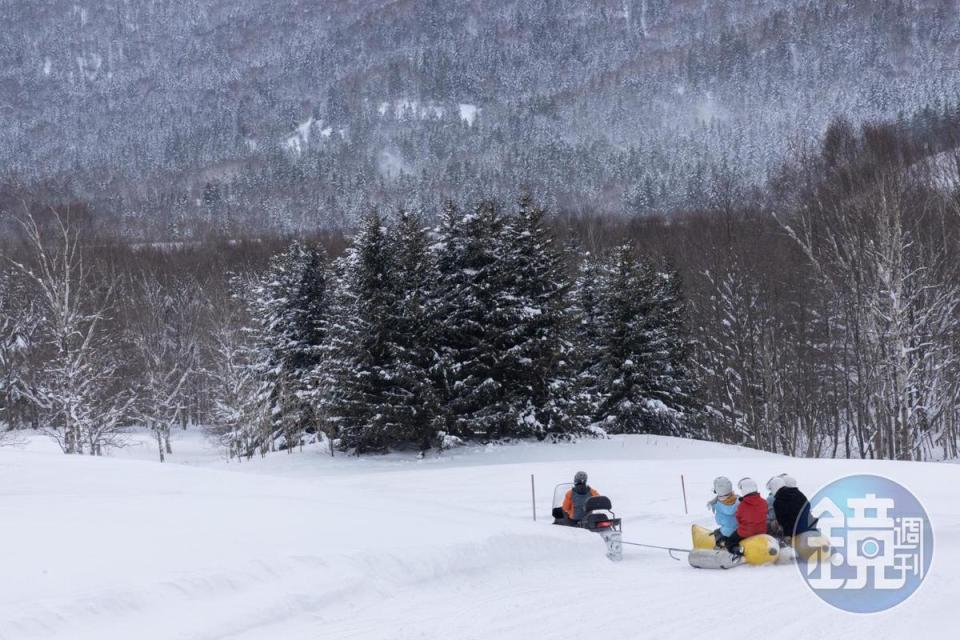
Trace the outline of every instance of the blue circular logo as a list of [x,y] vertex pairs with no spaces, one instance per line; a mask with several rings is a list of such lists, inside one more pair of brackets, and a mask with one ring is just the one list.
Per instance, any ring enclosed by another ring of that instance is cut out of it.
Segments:
[[915,496],[903,486],[889,479],[873,475],[855,475],[839,479],[822,488],[810,501],[812,517],[817,518],[816,530],[795,536],[794,543],[800,571],[807,583],[820,598],[839,609],[856,613],[875,613],[895,607],[911,596],[919,587],[929,570],[933,554],[933,530],[925,510]]

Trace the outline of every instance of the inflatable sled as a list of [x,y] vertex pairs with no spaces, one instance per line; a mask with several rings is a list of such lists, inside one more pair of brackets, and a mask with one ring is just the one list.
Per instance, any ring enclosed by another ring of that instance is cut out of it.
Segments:
[[819,530],[814,530],[799,534],[790,538],[790,543],[796,554],[797,559],[809,562],[822,562],[829,559],[832,552],[829,543],[829,539],[823,536]]
[[735,555],[722,548],[717,548],[715,540],[710,530],[698,525],[692,525],[692,532],[693,549],[689,555],[689,562],[694,568],[728,569],[740,564],[763,565],[775,563],[780,556],[780,546],[774,537],[764,534],[756,535],[742,540],[740,545],[743,551],[742,556]]
[[605,496],[595,496],[588,499],[585,506],[586,513],[582,519],[575,521],[568,519],[561,506],[567,491],[573,487],[573,483],[563,483],[556,486],[554,492],[552,515],[555,525],[575,527],[599,534],[606,544],[608,558],[613,561],[618,561],[622,559],[622,538],[621,519],[615,516],[610,499]]

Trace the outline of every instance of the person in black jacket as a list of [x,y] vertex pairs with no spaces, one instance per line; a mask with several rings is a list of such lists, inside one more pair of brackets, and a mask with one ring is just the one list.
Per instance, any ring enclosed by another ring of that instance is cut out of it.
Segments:
[[773,494],[773,509],[777,522],[785,537],[794,536],[811,531],[816,530],[816,520],[811,516],[810,504],[807,498],[796,486],[796,482],[789,478],[792,482],[775,482],[771,478],[770,488],[776,490]]

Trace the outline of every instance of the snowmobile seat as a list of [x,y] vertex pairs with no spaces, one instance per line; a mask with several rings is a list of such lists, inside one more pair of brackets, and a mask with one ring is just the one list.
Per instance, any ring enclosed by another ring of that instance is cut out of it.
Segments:
[[587,500],[585,507],[585,511],[590,512],[600,510],[612,510],[612,504],[609,498],[605,496],[594,496]]

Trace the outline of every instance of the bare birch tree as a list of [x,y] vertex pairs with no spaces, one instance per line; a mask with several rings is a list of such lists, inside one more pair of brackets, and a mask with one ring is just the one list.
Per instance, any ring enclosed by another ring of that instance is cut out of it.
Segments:
[[117,277],[108,272],[95,273],[88,262],[78,229],[70,223],[69,212],[52,211],[50,224],[42,227],[28,210],[19,219],[29,252],[29,261],[10,260],[13,265],[33,285],[42,314],[40,329],[49,354],[38,373],[39,381],[30,398],[39,408],[44,419],[42,430],[57,442],[64,453],[100,455],[105,447],[120,444],[120,429],[134,398],[118,379],[118,364],[112,353],[115,343],[102,329],[111,305]]
[[193,338],[197,335],[191,324],[191,290],[182,281],[173,285],[162,282],[155,273],[142,272],[128,279],[129,300],[139,308],[128,313],[130,343],[137,356],[137,366],[140,377],[135,413],[139,420],[154,433],[160,462],[164,462],[166,455],[173,453],[169,435],[185,410],[184,392],[188,381],[196,371],[197,347]]
[[869,176],[844,167],[836,183],[844,186],[822,192],[792,220],[783,222],[786,232],[796,240],[822,280],[847,309],[842,346],[849,367],[846,373],[853,388],[847,419],[854,423],[861,455],[899,459],[920,459],[923,442],[945,415],[943,409],[949,404],[951,391],[943,373],[957,351],[948,344],[950,332],[955,330],[960,300],[957,275],[948,276],[955,258],[943,238],[920,237],[925,224],[929,223],[935,198],[917,187],[909,173],[900,167],[884,166]]

